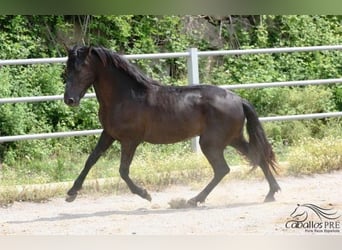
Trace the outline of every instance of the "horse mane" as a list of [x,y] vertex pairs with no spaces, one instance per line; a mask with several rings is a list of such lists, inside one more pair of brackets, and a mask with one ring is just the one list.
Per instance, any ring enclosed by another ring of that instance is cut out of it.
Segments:
[[143,86],[143,87],[148,88],[154,85],[160,86],[160,83],[150,78],[141,72],[136,66],[132,64],[125,58],[121,55],[110,50],[102,47],[91,47],[91,52],[98,56],[104,66],[107,66],[114,67],[124,72],[138,83]]

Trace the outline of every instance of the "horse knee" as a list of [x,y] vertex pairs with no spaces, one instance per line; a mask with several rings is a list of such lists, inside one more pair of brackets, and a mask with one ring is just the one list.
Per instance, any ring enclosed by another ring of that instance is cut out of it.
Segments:
[[127,168],[120,168],[119,171],[121,178],[124,179],[124,180],[128,178],[129,174],[129,169]]

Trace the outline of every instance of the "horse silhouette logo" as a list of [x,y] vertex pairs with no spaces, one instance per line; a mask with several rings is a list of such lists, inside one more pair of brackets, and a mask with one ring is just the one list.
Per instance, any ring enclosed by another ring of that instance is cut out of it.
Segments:
[[297,204],[297,206],[290,216],[294,219],[300,221],[305,221],[309,216],[310,212],[314,213],[322,222],[322,219],[335,220],[341,217],[337,215],[337,211],[333,211],[333,209],[331,208],[323,208],[313,204]]
[[337,220],[342,216],[337,213],[339,212],[331,208],[325,208],[312,204],[306,203],[308,204],[297,204],[297,206],[294,210],[290,215],[291,218],[286,222],[285,227],[288,228],[303,228],[307,231],[312,230],[318,231],[322,231],[328,228],[340,229],[340,221]]

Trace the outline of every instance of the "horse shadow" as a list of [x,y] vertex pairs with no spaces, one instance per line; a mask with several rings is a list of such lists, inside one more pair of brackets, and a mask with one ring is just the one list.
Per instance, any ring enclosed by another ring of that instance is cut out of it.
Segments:
[[207,206],[203,206],[184,208],[173,209],[173,208],[152,209],[144,208],[140,208],[133,210],[119,210],[103,211],[99,211],[91,213],[60,213],[54,217],[44,217],[32,220],[27,220],[9,221],[6,223],[13,224],[21,224],[39,222],[50,222],[66,220],[70,220],[83,219],[95,217],[107,217],[115,215],[135,216],[148,215],[173,214],[182,213],[191,211],[212,210],[218,210],[248,207],[256,206],[264,204],[259,202],[249,202],[245,203],[234,203],[226,205]]

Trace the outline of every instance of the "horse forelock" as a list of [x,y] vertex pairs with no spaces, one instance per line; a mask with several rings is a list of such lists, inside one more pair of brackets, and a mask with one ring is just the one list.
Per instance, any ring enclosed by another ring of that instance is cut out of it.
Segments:
[[90,53],[91,48],[87,47],[81,47],[76,45],[71,49],[69,49],[68,54],[68,59],[67,64],[71,64],[71,65],[75,63],[75,62],[79,62],[80,64],[80,61],[83,62],[87,60]]

